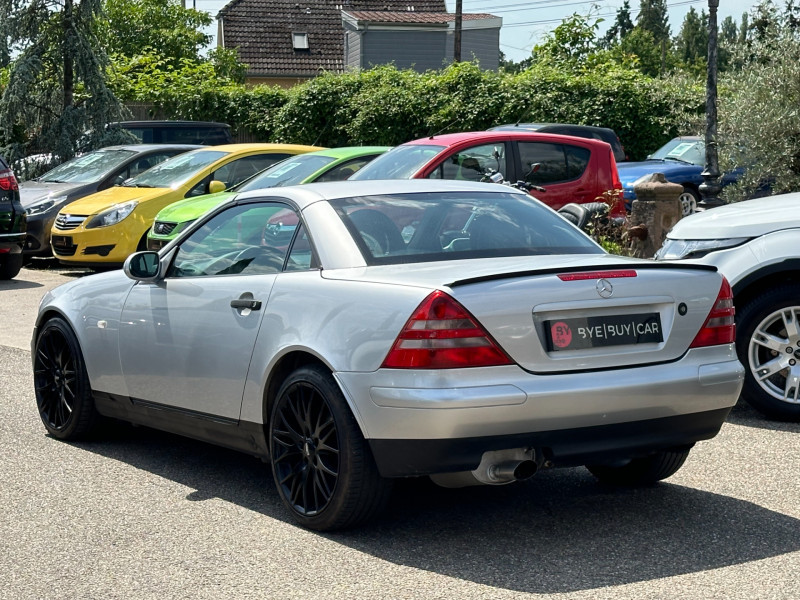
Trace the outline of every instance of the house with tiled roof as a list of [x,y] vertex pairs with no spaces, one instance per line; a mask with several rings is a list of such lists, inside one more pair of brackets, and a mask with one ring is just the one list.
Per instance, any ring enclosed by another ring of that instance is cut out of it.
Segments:
[[[451,13],[431,12],[356,11],[344,10],[342,16],[345,34],[345,69],[359,69],[390,63],[402,69],[410,68],[421,72],[430,69],[439,69],[454,60],[455,15]],[[462,14],[461,60],[476,60],[483,69],[497,70],[499,66],[499,37],[502,19],[490,14]]]
[[[289,86],[308,80],[323,72],[341,73],[347,68],[368,68],[373,65],[393,62],[399,67],[412,66],[421,70],[441,67],[448,59],[452,61],[452,36],[454,15],[447,15],[445,0],[317,0],[310,2],[291,0],[233,0],[218,13],[218,44],[226,48],[235,48],[241,61],[247,65],[247,82],[252,83],[265,83]],[[469,60],[476,55],[485,68],[495,68],[499,55],[499,19],[474,19],[465,15],[462,37],[462,59]],[[470,23],[479,22],[485,25],[490,21],[496,25],[497,33],[493,67],[488,53],[484,64],[484,51],[478,47],[472,48],[467,40],[474,37],[470,29],[481,30]],[[435,54],[409,57],[403,55],[417,43],[424,43]],[[388,54],[383,46],[396,37],[399,30],[407,32],[401,44]],[[402,14],[412,15],[404,21]]]

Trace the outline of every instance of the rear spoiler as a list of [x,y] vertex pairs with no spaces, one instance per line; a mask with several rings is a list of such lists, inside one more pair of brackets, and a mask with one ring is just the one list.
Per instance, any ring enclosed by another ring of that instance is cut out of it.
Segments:
[[681,269],[708,271],[716,272],[718,268],[712,265],[687,263],[683,262],[654,262],[608,264],[608,265],[579,266],[507,272],[457,280],[445,285],[450,288],[483,282],[522,277],[558,274],[565,273],[600,270],[604,271],[619,270]]

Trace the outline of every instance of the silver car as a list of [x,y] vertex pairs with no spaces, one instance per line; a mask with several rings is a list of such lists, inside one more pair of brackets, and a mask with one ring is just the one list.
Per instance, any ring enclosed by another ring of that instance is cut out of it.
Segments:
[[192,436],[268,459],[282,500],[299,524],[322,531],[354,526],[377,514],[387,501],[393,478],[428,475],[442,485],[503,484],[528,477],[543,468],[585,465],[602,482],[627,485],[649,484],[670,476],[681,467],[695,442],[715,436],[740,392],[744,370],[736,358],[730,287],[714,267],[666,265],[609,255],[582,232],[524,192],[491,184],[417,180],[345,182],[261,190],[240,194],[202,218],[159,252],[134,253],[121,271],[93,275],[56,288],[43,298],[32,340],[37,404],[44,425],[54,437],[71,440],[87,433],[101,415]]

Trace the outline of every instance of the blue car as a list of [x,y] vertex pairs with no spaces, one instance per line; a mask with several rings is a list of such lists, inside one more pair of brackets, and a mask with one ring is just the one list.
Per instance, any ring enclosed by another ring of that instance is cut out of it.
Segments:
[[[642,162],[622,162],[617,165],[623,188],[623,196],[627,210],[630,210],[632,201],[636,198],[633,184],[642,177],[654,173],[663,173],[668,181],[683,185],[684,190],[680,197],[683,216],[695,212],[700,196],[698,189],[703,180],[701,175],[705,167],[705,148],[704,139],[696,136],[685,136],[672,139]],[[741,169],[722,175],[722,186],[735,182],[741,174]]]

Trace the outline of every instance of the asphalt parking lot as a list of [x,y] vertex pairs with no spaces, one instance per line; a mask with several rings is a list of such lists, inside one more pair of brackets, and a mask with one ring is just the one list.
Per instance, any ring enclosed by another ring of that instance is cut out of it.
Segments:
[[118,424],[83,443],[63,443],[47,436],[35,409],[30,354],[30,333],[39,298],[49,289],[87,272],[62,269],[47,261],[25,268],[15,280],[0,283],[0,482],[0,599],[172,598],[481,599],[541,598],[592,599],[800,599],[800,425],[770,422],[745,406],[736,406],[719,436],[696,447],[682,470],[665,482],[647,489],[621,490],[601,486],[583,468],[545,471],[525,482],[503,487],[444,490],[423,480],[400,482],[385,517],[361,530],[336,534],[316,534],[295,526],[282,507],[266,465],[251,457],[167,434]]

